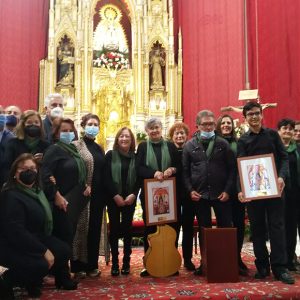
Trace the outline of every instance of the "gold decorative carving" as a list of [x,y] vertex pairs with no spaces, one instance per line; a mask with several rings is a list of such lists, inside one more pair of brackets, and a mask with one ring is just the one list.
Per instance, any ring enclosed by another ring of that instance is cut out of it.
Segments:
[[[97,113],[101,120],[100,141],[106,149],[113,139],[117,129],[122,126],[130,126],[134,132],[143,131],[145,122],[149,117],[155,115],[162,119],[166,131],[174,122],[182,120],[181,98],[182,80],[182,44],[181,32],[178,36],[178,62],[175,61],[173,22],[173,0],[120,0],[118,4],[111,4],[106,1],[103,5],[101,0],[62,0],[58,1],[50,0],[49,21],[48,56],[40,62],[40,102],[39,106],[42,113],[45,96],[56,91],[63,94],[66,101],[65,114],[78,122],[82,115],[89,112]],[[123,55],[123,63],[117,64],[117,55],[113,65],[104,65],[100,58],[96,63],[95,50],[100,51],[97,55],[104,53],[113,52]],[[95,39],[103,24],[109,38],[103,43],[96,46]],[[62,62],[67,62],[72,71],[67,77],[59,78],[60,69]],[[124,17],[128,18],[131,32],[130,40],[126,35],[129,29],[122,27],[122,21]],[[64,37],[68,38],[68,49],[62,48]],[[98,24],[93,24],[95,14],[101,17]],[[131,45],[128,44],[131,39]]]

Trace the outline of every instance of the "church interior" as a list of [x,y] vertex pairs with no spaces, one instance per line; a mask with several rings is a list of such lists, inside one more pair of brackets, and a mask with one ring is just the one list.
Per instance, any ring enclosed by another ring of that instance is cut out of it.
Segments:
[[[0,0],[0,106],[16,105],[23,111],[30,109],[36,110],[45,118],[45,99],[48,94],[60,93],[64,100],[64,116],[73,119],[79,132],[81,118],[88,113],[96,114],[100,119],[100,131],[96,141],[106,150],[112,149],[117,131],[124,126],[130,127],[138,142],[145,140],[145,123],[153,117],[161,120],[163,137],[168,137],[168,131],[175,122],[184,122],[190,127],[190,138],[196,131],[196,113],[205,109],[212,111],[217,118],[225,113],[231,114],[236,126],[243,126],[244,120],[241,109],[250,96],[240,96],[254,93],[254,97],[263,107],[263,125],[274,129],[279,119],[286,118],[300,121],[300,0],[290,0],[107,0]],[[143,267],[141,247],[134,247],[132,257],[132,276],[115,278],[111,277],[105,242],[103,242],[100,260],[102,275],[96,279],[86,278],[75,291],[54,290],[52,278],[46,278],[41,299],[198,299],[300,299],[300,271],[295,276],[296,284],[288,287],[273,280],[260,282],[253,278],[255,266],[251,242],[244,247],[244,259],[251,268],[251,277],[241,277],[235,283],[209,283],[203,278],[195,278],[187,270],[179,269],[179,275],[166,278],[139,278],[139,271]],[[16,299],[27,299],[23,292],[16,291]],[[193,257],[195,262],[200,260],[199,250]],[[193,246],[197,252],[197,237]],[[224,245],[218,245],[221,252]],[[134,240],[139,244],[139,237]]]

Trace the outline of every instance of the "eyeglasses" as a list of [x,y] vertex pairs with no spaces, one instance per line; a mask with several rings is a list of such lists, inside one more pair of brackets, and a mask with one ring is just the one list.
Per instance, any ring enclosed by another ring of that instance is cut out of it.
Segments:
[[257,117],[261,115],[261,112],[257,111],[258,112],[250,112],[246,113],[247,118],[248,117],[251,117],[256,116]]
[[210,122],[208,123],[201,123],[200,126],[205,127],[212,127],[216,124],[214,122]]

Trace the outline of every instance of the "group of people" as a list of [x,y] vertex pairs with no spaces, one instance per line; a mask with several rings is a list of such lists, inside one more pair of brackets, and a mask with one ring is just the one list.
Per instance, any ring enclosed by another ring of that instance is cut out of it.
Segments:
[[[130,128],[124,126],[116,133],[113,149],[106,153],[94,140],[99,133],[100,121],[98,116],[90,113],[83,116],[81,121],[82,133],[79,138],[73,120],[63,117],[63,97],[58,94],[51,94],[45,99],[46,117],[43,121],[40,114],[33,110],[28,110],[17,116],[17,125],[13,133],[5,126],[6,112],[0,112],[0,180],[2,188],[0,199],[0,264],[8,269],[3,275],[0,286],[7,299],[13,296],[12,286],[17,285],[25,286],[30,297],[40,297],[43,277],[48,274],[53,274],[57,288],[72,290],[77,288],[78,280],[86,276],[99,277],[98,259],[103,209],[107,206],[109,218],[109,237],[112,259],[111,276],[126,275],[130,274],[131,230],[133,217],[138,196],[141,202],[145,225],[146,217],[144,179],[154,178],[161,181],[171,177],[176,177],[177,209],[177,222],[170,224],[177,232],[176,247],[181,226],[182,228],[182,252],[185,268],[197,275],[202,275],[202,263],[196,268],[192,261],[193,237],[193,224],[196,215],[199,228],[212,226],[211,207],[214,211],[218,227],[237,227],[238,262],[241,275],[247,275],[247,267],[242,260],[241,253],[243,244],[245,224],[245,204],[249,217],[257,271],[256,278],[264,278],[270,275],[270,268],[275,278],[289,284],[295,283],[290,271],[295,271],[295,250],[300,216],[298,198],[300,191],[300,140],[300,123],[289,119],[283,119],[278,124],[278,132],[262,126],[262,108],[257,102],[248,102],[243,109],[243,114],[249,125],[249,130],[237,140],[233,120],[230,115],[223,115],[217,120],[211,111],[203,110],[198,113],[196,119],[197,130],[189,141],[189,127],[184,123],[175,123],[169,130],[169,141],[162,137],[162,122],[157,118],[151,118],[144,124],[148,139],[140,143],[136,149],[135,138]],[[247,202],[240,188],[236,158],[272,153],[275,158],[281,197],[271,199],[263,199]],[[145,226],[144,239],[144,251],[148,249],[148,235],[156,231],[156,226]],[[124,239],[122,266],[119,265],[119,237]],[[270,237],[271,251],[270,256],[266,246],[266,234]],[[201,253],[203,249],[200,229],[199,236]],[[145,268],[140,275],[149,276]],[[75,278],[71,277],[70,272],[75,273]]]

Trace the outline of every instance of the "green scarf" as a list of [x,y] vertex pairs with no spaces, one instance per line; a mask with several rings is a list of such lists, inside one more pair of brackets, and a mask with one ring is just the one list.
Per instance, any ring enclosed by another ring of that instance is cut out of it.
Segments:
[[289,144],[289,145],[286,149],[287,152],[290,153],[295,152],[297,163],[297,172],[298,186],[300,186],[300,158],[299,154],[297,150],[297,145],[295,141],[291,141]]
[[196,138],[198,142],[198,143],[202,143],[203,144],[208,143],[208,146],[206,150],[206,155],[209,159],[210,158],[213,151],[215,140],[215,136],[209,139],[204,139],[201,137],[201,133],[199,133],[201,132],[197,133]]
[[31,154],[35,154],[36,152],[37,145],[39,144],[40,139],[36,138],[32,139],[25,137],[24,142],[26,146],[27,146],[30,151]]
[[121,154],[118,150],[113,150],[112,153],[112,159],[111,168],[113,181],[116,186],[117,186],[118,194],[122,195],[122,187],[121,168],[122,168],[120,155],[122,155],[130,158],[130,162],[128,171],[127,180],[127,184],[129,188],[128,191],[130,195],[133,191],[135,184],[136,180],[135,163],[135,157],[134,153],[130,152],[127,154],[122,152]]
[[234,152],[235,156],[237,155],[237,142],[236,141],[232,141],[230,144],[230,147],[233,152]]
[[159,171],[157,159],[153,148],[153,144],[160,144],[161,146],[161,152],[162,156],[161,163],[162,170],[161,171],[163,172],[171,166],[171,160],[168,147],[167,142],[162,139],[158,142],[152,142],[148,138],[147,143],[147,144],[146,165],[157,171],[158,169]]
[[77,164],[78,170],[78,182],[83,185],[85,185],[86,184],[87,172],[85,164],[79,153],[76,148],[75,145],[71,144],[67,144],[63,142],[59,141],[57,143],[58,147],[59,146],[70,154],[75,160]]
[[46,218],[45,217],[44,231],[47,236],[51,235],[53,227],[53,221],[52,212],[48,201],[44,193],[41,189],[35,188],[29,188],[23,185],[18,183],[17,186],[18,189],[25,194],[38,201],[43,208],[44,209]]

